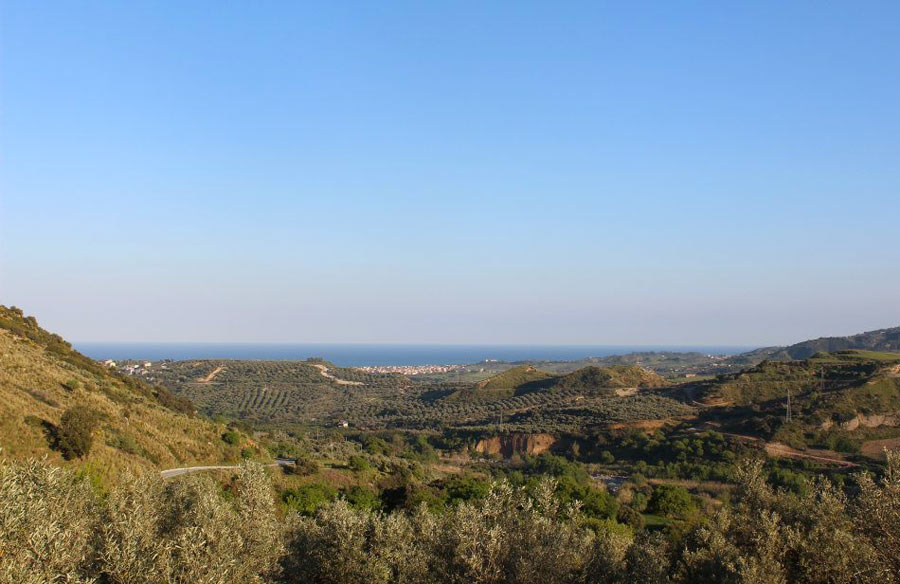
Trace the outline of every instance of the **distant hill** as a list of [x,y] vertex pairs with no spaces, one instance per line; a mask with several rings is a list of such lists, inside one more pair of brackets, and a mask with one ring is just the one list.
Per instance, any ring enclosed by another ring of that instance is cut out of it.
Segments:
[[[852,431],[860,427],[900,427],[900,353],[847,350],[833,353],[816,353],[806,360],[765,361],[739,373],[722,375],[714,379],[680,387],[691,400],[707,405],[729,408],[728,413],[709,413],[713,418],[738,420],[746,432],[772,437],[776,431],[784,432],[787,396],[791,395],[794,438],[798,440],[806,433],[837,428]],[[708,413],[720,409],[713,407]]]
[[129,468],[146,467],[170,468],[196,462],[216,462],[227,458],[238,459],[241,454],[237,446],[224,443],[221,438],[225,427],[193,417],[193,404],[161,387],[149,385],[141,380],[121,375],[75,351],[64,339],[41,328],[33,317],[26,317],[19,309],[0,306],[0,451],[0,457],[14,459],[45,456],[53,462],[63,463],[63,454],[58,444],[60,423],[64,413],[78,406],[89,412],[96,422],[92,433],[93,445],[86,457],[73,459],[72,464],[84,466],[101,481],[105,475],[117,473]]
[[804,341],[785,347],[769,347],[757,349],[734,357],[734,361],[740,363],[753,363],[765,360],[802,360],[821,352],[831,353],[850,350],[885,351],[900,351],[900,327],[894,327],[840,337],[825,337]]
[[588,366],[554,379],[550,387],[555,388],[628,388],[637,387],[641,388],[654,387],[662,387],[666,381],[657,373],[636,365],[618,365],[609,367]]
[[666,381],[656,373],[636,365],[619,365],[608,367],[588,366],[563,375],[555,375],[528,365],[522,365],[502,372],[469,388],[459,391],[456,399],[497,399],[537,391],[555,391],[588,389],[593,390],[647,387],[663,387]]
[[153,362],[147,367],[143,361],[129,361],[118,363],[118,367],[136,377],[146,379],[170,387],[175,394],[188,398],[197,405],[200,412],[210,417],[220,416],[257,423],[294,419],[294,413],[301,410],[316,418],[326,418],[335,423],[348,415],[333,412],[336,401],[350,404],[364,401],[363,394],[398,391],[410,383],[407,377],[394,373],[372,373],[352,368],[342,368],[322,359],[313,358],[302,361],[282,360],[238,360],[216,359]]
[[529,365],[521,365],[498,374],[477,384],[478,389],[488,390],[515,389],[547,380],[553,378],[553,375]]

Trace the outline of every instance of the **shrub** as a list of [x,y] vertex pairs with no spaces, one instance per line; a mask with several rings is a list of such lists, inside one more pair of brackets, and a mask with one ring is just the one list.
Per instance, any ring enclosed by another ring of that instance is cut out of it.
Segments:
[[87,580],[92,562],[96,555],[98,524],[98,502],[85,481],[78,480],[73,472],[35,461],[25,463],[0,465],[0,562],[0,581],[26,583],[49,582],[81,582]]
[[71,378],[62,383],[62,387],[70,391],[74,391],[80,388],[82,384],[77,378]]
[[319,465],[317,461],[309,457],[301,457],[296,459],[294,465],[283,466],[282,469],[285,474],[297,474],[303,476],[311,475],[317,473],[319,469]]
[[447,480],[444,485],[445,490],[449,504],[477,499],[481,499],[487,496],[491,488],[491,483],[471,476],[456,476]]
[[641,513],[636,510],[632,507],[625,505],[623,505],[618,508],[616,519],[618,522],[629,526],[636,530],[643,529],[645,521]]
[[101,571],[109,582],[120,584],[165,584],[169,582],[262,582],[261,577],[275,574],[283,543],[275,511],[270,481],[261,465],[250,463],[239,469],[233,492],[234,502],[227,501],[221,496],[218,485],[208,476],[194,475],[165,484],[155,472],[131,478],[111,492],[104,521]]
[[689,514],[697,508],[694,499],[684,487],[669,485],[659,485],[654,488],[648,506],[649,510],[654,513],[668,517],[683,517]]
[[192,401],[187,398],[175,394],[163,387],[158,386],[154,388],[154,396],[159,404],[166,408],[176,412],[185,414],[192,417],[197,411]]
[[44,422],[40,417],[33,415],[29,414],[24,416],[24,420],[25,424],[34,427],[39,428],[43,426]]
[[376,510],[382,508],[382,503],[377,494],[374,490],[358,485],[352,485],[344,494],[344,498],[353,508],[363,510]]
[[361,456],[354,455],[349,458],[348,463],[349,468],[355,471],[363,471],[372,467],[367,460]]
[[[286,573],[291,581],[340,584],[401,582],[408,583],[463,583],[488,584],[544,582],[555,584],[612,580],[623,561],[630,537],[625,533],[600,529],[600,534],[580,526],[568,516],[554,496],[555,485],[549,482],[536,488],[533,496],[506,483],[495,484],[485,499],[460,504],[439,515],[429,514],[421,508],[411,513],[375,514],[353,510],[344,500],[323,507],[313,518],[301,518],[292,533]],[[594,562],[597,555],[610,555],[609,562]]]
[[76,405],[64,412],[57,430],[58,446],[63,455],[67,460],[86,456],[90,452],[93,442],[93,433],[99,418],[96,413],[86,406]]
[[286,490],[282,495],[282,499],[287,509],[294,511],[303,515],[310,516],[314,514],[318,508],[333,500],[337,497],[337,490],[329,485],[316,483],[311,483],[292,489]]
[[228,444],[233,445],[238,445],[241,440],[241,436],[239,432],[232,430],[228,430],[221,436],[222,440]]
[[135,438],[129,434],[117,434],[107,441],[107,445],[121,450],[130,454],[138,454],[141,450]]

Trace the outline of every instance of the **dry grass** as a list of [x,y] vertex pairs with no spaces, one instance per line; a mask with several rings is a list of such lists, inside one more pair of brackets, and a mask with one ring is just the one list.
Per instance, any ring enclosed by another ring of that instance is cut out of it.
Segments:
[[[240,458],[237,449],[224,444],[220,438],[224,428],[208,422],[171,411],[132,391],[113,376],[99,375],[62,360],[36,343],[0,329],[0,456],[6,459],[46,458],[55,464],[76,464],[102,483],[126,470],[180,466],[190,463],[208,463]],[[77,404],[82,404],[96,411],[101,417],[91,453],[84,459],[67,462],[51,446],[47,429],[59,424],[63,411]]]

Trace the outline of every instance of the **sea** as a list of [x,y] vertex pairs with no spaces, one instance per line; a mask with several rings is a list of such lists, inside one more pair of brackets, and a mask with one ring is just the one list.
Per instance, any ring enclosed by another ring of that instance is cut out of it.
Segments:
[[744,352],[753,348],[738,346],[708,346],[568,345],[479,345],[447,344],[359,344],[353,343],[331,344],[307,343],[107,343],[85,342],[72,344],[77,350],[96,360],[121,360],[134,359],[155,361],[161,360],[220,359],[260,360],[302,360],[313,357],[323,358],[339,366],[350,367],[402,365],[444,365],[477,363],[485,361],[568,361],[648,351],[698,352],[711,355],[729,355]]

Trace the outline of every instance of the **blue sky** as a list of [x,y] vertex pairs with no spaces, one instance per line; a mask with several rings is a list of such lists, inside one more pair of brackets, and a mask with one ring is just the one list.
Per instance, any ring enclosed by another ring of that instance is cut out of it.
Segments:
[[900,325],[900,4],[893,2],[397,3],[1,2],[0,7],[0,303],[19,305],[68,338],[83,341],[236,341],[683,344],[771,344]]

